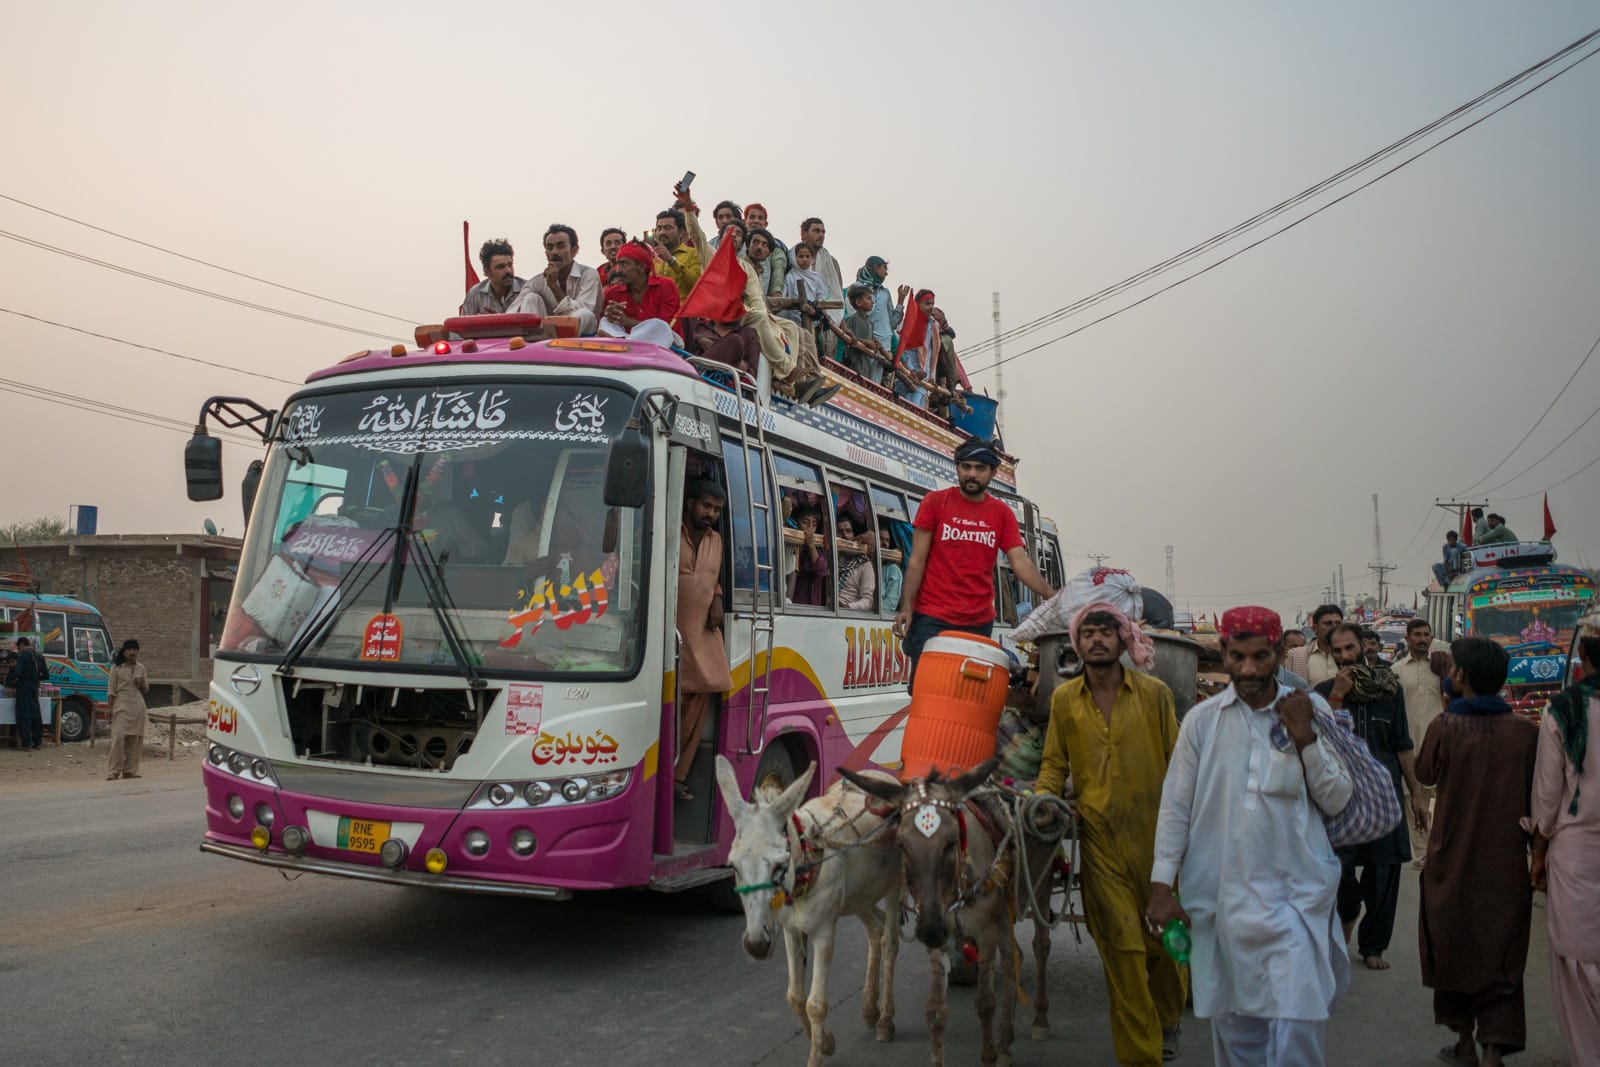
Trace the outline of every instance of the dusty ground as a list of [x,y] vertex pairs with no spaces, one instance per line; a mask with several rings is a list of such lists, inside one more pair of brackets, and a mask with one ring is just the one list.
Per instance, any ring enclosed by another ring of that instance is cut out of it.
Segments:
[[[31,787],[51,782],[73,783],[103,781],[110,744],[108,735],[96,737],[93,749],[88,742],[55,746],[47,739],[43,749],[26,753],[13,747],[0,747],[0,793],[10,788]],[[205,747],[204,725],[178,726],[174,759],[168,759],[168,727],[151,722],[147,731],[141,777],[147,779],[183,775],[197,775]],[[200,701],[152,710],[156,714],[176,714],[181,718],[204,717],[206,708],[205,702]]]

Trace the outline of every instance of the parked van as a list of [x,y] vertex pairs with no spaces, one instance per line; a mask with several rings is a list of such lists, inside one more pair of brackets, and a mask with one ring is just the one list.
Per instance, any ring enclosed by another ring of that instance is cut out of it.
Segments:
[[0,582],[0,618],[10,622],[30,609],[35,613],[32,629],[41,635],[42,650],[50,669],[50,682],[60,689],[60,739],[68,743],[87,739],[94,720],[94,709],[106,704],[112,652],[109,631],[99,611],[88,603],[69,597],[36,593],[31,583],[5,579]]

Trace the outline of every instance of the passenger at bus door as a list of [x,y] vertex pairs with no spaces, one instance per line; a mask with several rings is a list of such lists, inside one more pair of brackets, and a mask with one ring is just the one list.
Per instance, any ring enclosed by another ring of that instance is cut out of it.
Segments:
[[801,544],[797,547],[788,546],[789,559],[788,574],[790,602],[799,605],[826,606],[828,581],[830,572],[827,556],[821,549],[826,546],[824,539],[818,532],[820,524],[820,512],[812,508],[800,508],[795,511],[795,521],[802,534]]
[[872,538],[870,529],[858,540],[851,518],[839,517],[836,529],[840,561],[839,607],[854,611],[873,611],[877,584],[875,571],[870,556],[872,549]]
[[675,796],[682,801],[694,799],[685,781],[691,769],[712,695],[730,690],[733,686],[722,631],[724,608],[719,577],[722,567],[723,542],[717,528],[727,496],[722,487],[713,481],[703,480],[691,486],[680,531],[676,625],[682,641],[678,672],[679,710],[679,747],[675,755]]

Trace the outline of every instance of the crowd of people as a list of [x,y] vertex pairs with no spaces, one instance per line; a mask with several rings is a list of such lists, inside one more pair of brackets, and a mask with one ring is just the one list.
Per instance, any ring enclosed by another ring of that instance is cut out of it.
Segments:
[[[1392,664],[1370,658],[1363,631],[1328,604],[1316,610],[1310,643],[1287,642],[1279,615],[1261,607],[1234,608],[1219,623],[1228,688],[1191,709],[1179,725],[1166,686],[1121,664],[1148,664],[1148,638],[1114,605],[1085,606],[1072,622],[1071,641],[1086,669],[1054,693],[1038,789],[1076,797],[1084,859],[1083,904],[1111,994],[1111,1028],[1120,1064],[1154,1065],[1176,1056],[1185,978],[1163,953],[1161,936],[1175,920],[1188,925],[1192,946],[1187,977],[1196,1015],[1211,1020],[1214,1061],[1227,1067],[1326,1063],[1326,1025],[1348,985],[1352,957],[1373,971],[1386,971],[1403,865],[1419,870],[1421,899],[1417,933],[1423,985],[1433,990],[1433,1019],[1455,1035],[1438,1054],[1447,1063],[1493,1067],[1526,1044],[1525,974],[1534,891],[1547,891],[1553,1007],[1574,1064],[1600,1063],[1600,938],[1589,921],[1600,899],[1600,813],[1580,795],[1587,736],[1600,725],[1600,638],[1581,638],[1582,681],[1554,699],[1538,727],[1501,699],[1510,657],[1495,641],[1469,637],[1436,649],[1426,620],[1409,622],[1405,655]],[[1396,825],[1376,824],[1384,808],[1404,813]]]
[[[888,285],[889,262],[878,254],[867,258],[851,279],[827,246],[823,219],[804,218],[791,245],[770,229],[767,209],[760,203],[719,202],[712,211],[714,234],[708,238],[689,190],[674,186],[673,203],[657,213],[650,228],[634,238],[618,227],[604,228],[598,242],[602,261],[595,268],[577,261],[581,239],[573,227],[555,222],[543,233],[544,271],[525,278],[517,275],[512,242],[499,238],[484,242],[479,253],[483,280],[468,290],[460,312],[464,315],[520,313],[573,321],[579,335],[636,336],[756,377],[765,360],[775,392],[817,406],[838,390],[819,373],[823,362],[943,418],[968,409],[953,330],[931,289]],[[725,242],[739,272],[716,272],[716,283],[696,292]]]

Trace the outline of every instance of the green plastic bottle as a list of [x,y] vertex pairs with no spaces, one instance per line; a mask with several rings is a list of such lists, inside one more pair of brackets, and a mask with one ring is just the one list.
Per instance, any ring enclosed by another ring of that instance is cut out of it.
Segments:
[[1192,940],[1189,929],[1181,919],[1173,918],[1164,926],[1161,936],[1161,942],[1168,955],[1181,965],[1188,965],[1192,946]]

